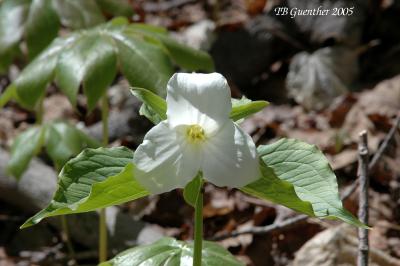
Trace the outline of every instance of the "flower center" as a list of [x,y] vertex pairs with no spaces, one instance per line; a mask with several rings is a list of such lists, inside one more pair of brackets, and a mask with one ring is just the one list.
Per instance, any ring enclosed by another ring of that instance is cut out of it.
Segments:
[[187,127],[186,131],[186,135],[189,141],[196,143],[194,142],[204,141],[206,138],[204,130],[202,127],[196,124],[195,124]]

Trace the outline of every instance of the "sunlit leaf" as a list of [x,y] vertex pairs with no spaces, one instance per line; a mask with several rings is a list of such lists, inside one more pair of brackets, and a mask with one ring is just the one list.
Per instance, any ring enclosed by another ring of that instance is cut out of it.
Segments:
[[[264,177],[273,180],[277,177],[286,183],[290,183],[293,187],[297,197],[303,201],[311,203],[314,216],[321,218],[339,219],[350,224],[361,227],[366,227],[346,209],[345,210],[339,197],[338,188],[336,177],[327,160],[320,150],[316,147],[300,141],[292,139],[282,139],[274,143],[258,147],[258,152],[261,159],[270,169],[268,174],[264,172]],[[256,194],[248,190],[248,187],[257,193],[259,197],[268,198],[276,192],[266,190],[261,185],[257,186],[257,181],[244,188],[245,191],[255,195]],[[292,207],[282,203],[280,198],[276,195],[276,202],[292,208]],[[290,198],[282,197],[282,201]],[[304,211],[297,209],[299,211],[304,212]]]
[[[137,266],[141,265],[162,266],[175,266],[192,265],[193,255],[193,243],[188,243],[170,238],[164,238],[152,244],[129,249],[119,254],[109,261],[100,264],[99,266]],[[232,266],[243,266],[245,265],[234,258],[230,253],[221,246],[215,243],[207,241],[203,241],[202,258],[202,265],[207,266],[215,266],[219,265]]]
[[113,205],[119,204],[146,196],[150,193],[142,187],[134,178],[133,174],[134,165],[132,164],[133,156],[133,152],[127,148],[121,147],[109,148],[87,149],[76,157],[65,164],[59,176],[58,189],[49,205],[44,209],[26,221],[21,227],[24,228],[36,224],[45,218],[59,215],[86,212]]

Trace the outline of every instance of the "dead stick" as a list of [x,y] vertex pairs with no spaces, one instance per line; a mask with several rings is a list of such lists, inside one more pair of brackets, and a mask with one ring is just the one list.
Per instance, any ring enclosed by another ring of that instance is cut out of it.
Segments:
[[[254,227],[244,230],[235,230],[231,232],[217,235],[209,239],[215,241],[233,237],[244,234],[266,234],[278,230],[282,230],[287,229],[298,223],[307,219],[309,217],[306,215],[298,215],[284,221],[265,226],[260,226]],[[392,127],[386,136],[384,140],[368,165],[368,169],[371,170],[379,160],[388,146],[389,143],[400,126],[400,114],[398,114],[394,123]],[[358,185],[358,179],[342,194],[341,199],[342,201],[346,200],[356,189]]]
[[[399,129],[400,125],[400,112],[397,116],[393,125],[386,136],[371,160],[368,165],[369,171],[370,171],[374,168],[376,164],[380,159],[384,153],[388,146],[388,145],[396,132]],[[357,189],[359,180],[357,179],[343,194],[342,200],[346,199]]]
[[[359,207],[358,214],[359,220],[365,224],[368,224],[368,210],[369,206],[368,201],[368,195],[369,181],[368,172],[369,168],[368,164],[369,158],[368,142],[367,137],[367,131],[360,132],[358,147],[358,167],[359,193]],[[358,231],[359,243],[358,247],[357,266],[368,266],[368,255],[369,251],[368,234],[368,229],[363,228],[359,228]]]

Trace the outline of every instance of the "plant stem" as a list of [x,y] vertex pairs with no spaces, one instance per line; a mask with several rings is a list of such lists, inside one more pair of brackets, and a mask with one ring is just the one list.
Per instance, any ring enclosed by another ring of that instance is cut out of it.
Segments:
[[194,249],[193,262],[193,266],[201,266],[202,264],[202,257],[203,225],[203,195],[204,191],[202,186],[201,188],[196,201],[195,212],[195,219],[194,240]]
[[38,102],[36,108],[35,112],[36,116],[36,124],[38,125],[42,125],[43,123],[43,114],[44,110],[43,103],[44,97],[41,97]]
[[[105,209],[100,209],[99,220],[99,262],[103,262],[107,260],[107,236],[106,217],[106,213]],[[109,108],[108,103],[107,94],[105,94],[102,99],[101,107],[102,123],[102,143],[105,148],[108,144],[109,135],[108,124],[108,120]]]
[[72,243],[71,243],[69,235],[69,231],[68,227],[67,218],[65,215],[61,215],[60,217],[62,229],[62,239],[66,245],[67,247],[70,258],[73,260],[73,264],[76,264],[75,259],[75,254]]

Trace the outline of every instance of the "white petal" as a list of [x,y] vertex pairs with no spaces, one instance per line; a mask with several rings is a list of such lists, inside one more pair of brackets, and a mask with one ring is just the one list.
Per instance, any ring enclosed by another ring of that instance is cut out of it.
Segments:
[[204,178],[217,186],[242,187],[258,179],[260,175],[259,163],[255,145],[253,141],[249,135],[241,130],[238,125],[229,120],[219,132],[208,141],[204,149],[202,169]]
[[146,135],[142,144],[137,149],[134,154],[134,162],[136,166],[135,171],[135,177],[141,185],[142,185],[152,193],[157,194],[169,191],[176,188],[182,188],[197,175],[200,167],[201,157],[199,150],[192,145],[188,145],[181,134],[175,131],[170,129],[167,122],[163,121],[151,129]]
[[232,107],[231,104],[230,90],[226,80],[222,75],[217,73],[207,74],[202,74],[194,73],[190,74],[184,73],[176,73],[169,81],[167,87],[167,115],[170,126],[175,127],[181,125],[190,125],[197,124],[203,127],[207,134],[214,134],[229,119],[229,115]]

